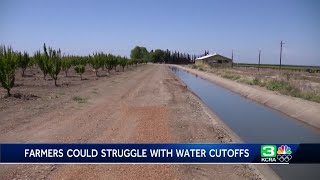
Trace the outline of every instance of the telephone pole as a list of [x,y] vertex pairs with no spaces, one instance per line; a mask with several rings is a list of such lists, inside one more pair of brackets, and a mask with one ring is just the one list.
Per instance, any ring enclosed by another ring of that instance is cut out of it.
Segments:
[[258,72],[260,67],[260,62],[261,50],[259,50],[259,57],[258,68]]
[[233,68],[233,62],[234,64],[233,59],[233,48],[232,50],[232,65],[231,63],[232,66],[231,67]]
[[282,48],[283,44],[286,44],[282,42],[282,39],[280,45],[281,45],[280,50],[280,69],[278,70],[281,70],[282,66]]

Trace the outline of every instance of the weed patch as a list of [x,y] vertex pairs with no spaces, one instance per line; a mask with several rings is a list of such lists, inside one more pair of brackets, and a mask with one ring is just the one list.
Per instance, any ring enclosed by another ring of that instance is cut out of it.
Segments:
[[225,78],[233,80],[237,80],[241,78],[239,75],[227,74],[222,75],[223,78]]
[[87,99],[79,96],[76,96],[72,98],[73,100],[79,103],[86,103],[87,101]]
[[301,94],[302,98],[307,100],[320,103],[320,93],[314,92],[304,92],[302,93]]

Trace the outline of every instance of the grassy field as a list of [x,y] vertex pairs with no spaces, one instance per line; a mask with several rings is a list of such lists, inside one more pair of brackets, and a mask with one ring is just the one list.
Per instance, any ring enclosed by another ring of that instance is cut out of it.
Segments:
[[[320,71],[320,66],[311,66],[295,65],[282,65],[282,67],[280,68],[287,70],[304,71],[308,70],[306,69],[311,69],[315,71],[318,70]],[[234,66],[237,67],[253,67],[258,68],[259,65],[257,64],[240,63],[234,63]],[[279,69],[280,65],[276,64],[260,64],[260,68],[278,69]]]
[[[212,67],[205,65],[189,65],[191,68],[212,73],[227,79],[254,86],[259,86],[272,91],[276,91],[282,94],[307,100],[320,103],[320,73],[309,73],[304,71],[292,71],[292,69],[285,69],[285,68],[281,71],[275,68],[277,66],[273,65],[273,68],[265,68],[269,66],[266,65],[259,71],[251,66],[245,67],[247,66],[238,65],[231,68],[220,68]],[[306,66],[286,66],[284,67],[298,68],[306,68]]]

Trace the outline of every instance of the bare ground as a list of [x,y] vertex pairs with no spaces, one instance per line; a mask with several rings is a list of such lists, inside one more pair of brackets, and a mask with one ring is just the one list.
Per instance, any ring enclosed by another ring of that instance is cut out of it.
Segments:
[[[21,92],[26,98],[0,98],[0,142],[28,142],[41,143],[45,142],[62,143],[193,143],[210,143],[231,142],[232,138],[221,124],[209,113],[196,96],[191,93],[169,70],[165,65],[144,65],[122,73],[118,73],[97,79],[91,74],[86,75],[89,81],[65,80],[72,83],[57,88],[47,84],[47,81],[40,81],[44,84],[36,84],[32,80],[26,81],[20,80],[23,85],[15,88],[14,92]],[[0,165],[0,179],[257,179],[264,178],[256,170],[246,165]],[[37,98],[28,98],[30,93]]]

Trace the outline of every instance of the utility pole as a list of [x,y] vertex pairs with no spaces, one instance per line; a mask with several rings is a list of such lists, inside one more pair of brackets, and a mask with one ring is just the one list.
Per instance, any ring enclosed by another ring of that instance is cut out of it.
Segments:
[[281,70],[282,66],[282,48],[283,44],[286,44],[282,42],[282,39],[280,45],[281,45],[280,50],[280,69],[278,70]]
[[233,48],[232,51],[232,62],[231,66],[233,69]]
[[259,50],[259,57],[258,68],[258,72],[260,67],[260,62],[261,50]]

